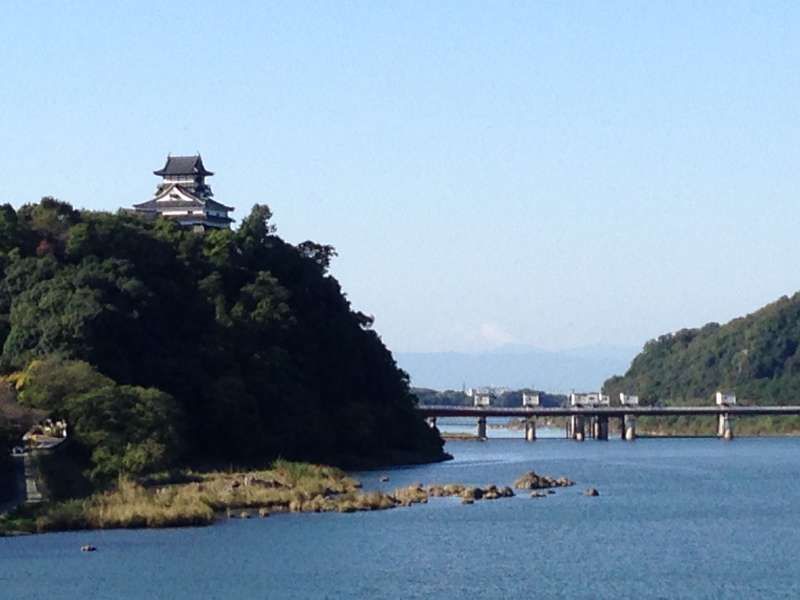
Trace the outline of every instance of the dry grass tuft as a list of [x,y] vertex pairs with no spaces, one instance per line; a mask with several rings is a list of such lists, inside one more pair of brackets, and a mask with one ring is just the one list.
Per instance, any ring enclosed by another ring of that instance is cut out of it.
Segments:
[[[82,499],[44,506],[33,515],[36,531],[46,531],[91,528],[125,528],[189,526],[210,524],[220,512],[234,518],[266,517],[275,512],[350,512],[380,510],[428,502],[429,497],[458,497],[463,503],[514,496],[511,487],[472,487],[459,484],[430,485],[425,487],[418,483],[397,489],[390,495],[379,491],[363,492],[359,483],[337,468],[326,466],[277,460],[268,469],[243,472],[185,472],[153,476],[141,482],[121,479],[113,490]],[[536,476],[535,484],[570,485],[569,480]]]

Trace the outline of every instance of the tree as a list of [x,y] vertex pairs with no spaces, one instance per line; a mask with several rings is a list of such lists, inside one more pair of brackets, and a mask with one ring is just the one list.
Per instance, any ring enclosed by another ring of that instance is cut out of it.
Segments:
[[121,475],[139,475],[168,467],[179,459],[182,448],[179,429],[181,424],[180,410],[172,397],[158,390],[131,386],[110,385],[70,397],[66,404],[66,412],[75,440],[90,450],[92,466],[89,475],[94,481],[110,481]]
[[120,473],[139,473],[163,467],[178,455],[189,461],[256,461],[282,457],[333,463],[409,461],[442,458],[442,440],[416,416],[407,378],[371,327],[373,318],[352,309],[335,278],[326,272],[335,253],[332,247],[308,241],[294,247],[276,235],[269,206],[256,204],[237,231],[213,231],[200,236],[164,219],[147,221],[128,214],[76,211],[66,204],[49,199],[20,209],[0,208],[0,336],[0,369],[20,383],[20,401],[69,420],[73,434],[70,455],[98,484]]
[[57,356],[51,356],[44,359],[32,361],[24,371],[15,379],[20,390],[20,401],[25,405],[45,412],[55,418],[68,417],[67,404],[72,397],[90,392],[96,389],[113,386],[114,382],[109,378],[99,373],[87,362],[66,360]]

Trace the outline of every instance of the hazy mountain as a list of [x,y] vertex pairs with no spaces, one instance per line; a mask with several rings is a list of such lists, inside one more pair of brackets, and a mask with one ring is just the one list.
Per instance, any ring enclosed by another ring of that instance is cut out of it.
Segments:
[[572,390],[596,390],[613,374],[625,372],[639,349],[633,347],[591,346],[555,352],[542,350],[527,346],[511,345],[480,353],[434,352],[430,353],[394,353],[400,367],[410,373],[412,386],[439,389],[459,389],[464,385],[471,387],[490,385],[515,388],[530,387],[556,393],[566,393]]

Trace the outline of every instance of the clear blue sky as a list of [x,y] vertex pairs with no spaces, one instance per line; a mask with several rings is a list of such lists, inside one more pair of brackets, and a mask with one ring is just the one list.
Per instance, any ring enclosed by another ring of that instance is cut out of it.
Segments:
[[333,244],[341,254],[332,267],[356,308],[376,315],[376,328],[393,350],[476,350],[509,342],[554,349],[597,344],[636,345],[667,331],[731,318],[800,288],[797,259],[800,242],[800,4],[771,2],[528,2],[265,3],[7,2],[0,18],[0,201],[21,204],[52,194],[81,207],[112,210],[149,198],[166,154],[202,152],[217,199],[234,206],[239,219],[255,201],[271,204],[280,234],[294,243],[308,239]]

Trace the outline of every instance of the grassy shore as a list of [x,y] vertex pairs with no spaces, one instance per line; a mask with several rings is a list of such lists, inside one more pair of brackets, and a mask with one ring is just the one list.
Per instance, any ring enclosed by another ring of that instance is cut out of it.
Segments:
[[266,517],[275,512],[345,512],[381,510],[427,502],[430,497],[452,496],[461,498],[463,503],[470,504],[476,500],[489,500],[513,496],[511,488],[491,485],[484,488],[457,484],[423,486],[415,484],[397,489],[390,493],[361,491],[361,484],[335,467],[278,460],[269,469],[246,471],[183,472],[156,476],[137,481],[122,478],[113,489],[84,498],[22,507],[0,519],[0,535],[88,529],[177,527],[208,525],[220,518],[237,518]]
[[464,432],[440,432],[441,438],[445,440],[472,441],[479,441],[480,439],[477,434]]
[[85,529],[194,526],[210,524],[220,515],[239,516],[254,514],[265,516],[272,512],[293,511],[334,511],[347,512],[391,507],[394,503],[387,494],[360,492],[358,483],[338,468],[277,460],[269,469],[249,471],[182,472],[157,476],[137,481],[122,478],[113,489],[83,498],[23,507],[0,519],[0,533],[19,532],[38,532]]

